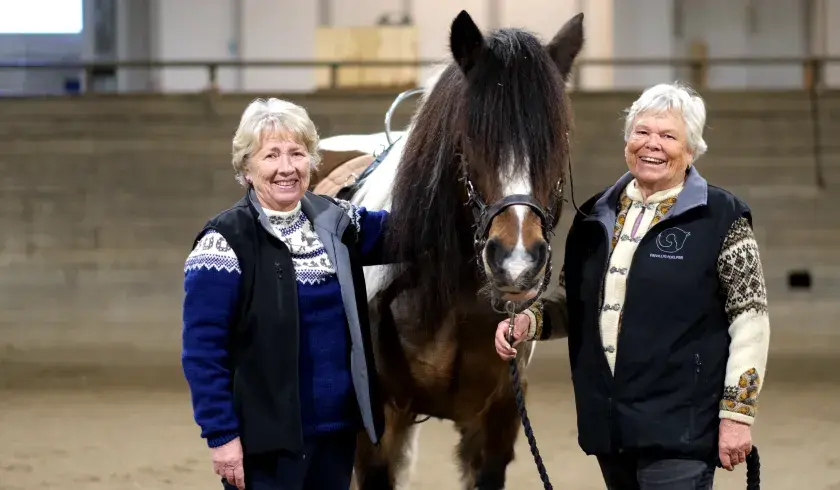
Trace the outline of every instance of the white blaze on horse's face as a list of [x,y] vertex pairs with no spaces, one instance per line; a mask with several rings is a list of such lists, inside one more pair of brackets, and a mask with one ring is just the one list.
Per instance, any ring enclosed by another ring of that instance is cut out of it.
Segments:
[[[492,285],[504,300],[525,301],[534,297],[537,293],[546,271],[548,246],[542,233],[542,224],[538,215],[525,205],[511,205],[494,218],[489,230],[487,242],[482,253],[484,270]],[[532,191],[527,162],[514,171],[505,171],[499,176],[503,197],[519,194],[530,195]]]

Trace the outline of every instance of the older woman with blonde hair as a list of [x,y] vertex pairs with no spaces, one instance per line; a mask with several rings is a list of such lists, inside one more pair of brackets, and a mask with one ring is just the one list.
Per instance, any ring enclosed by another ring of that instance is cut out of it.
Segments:
[[383,414],[377,399],[362,266],[384,263],[380,248],[388,217],[386,211],[371,211],[307,191],[311,176],[318,163],[318,134],[305,109],[292,103],[272,98],[254,100],[245,110],[232,142],[233,170],[246,195],[231,207],[209,220],[197,235],[185,264],[182,365],[191,392],[194,417],[212,453],[213,466],[226,488],[258,490],[303,489],[346,490],[350,485],[357,432],[363,428],[375,444],[381,435]]
[[749,207],[739,198],[705,181],[693,164],[708,150],[702,135],[707,113],[702,98],[682,84],[660,84],[645,90],[626,112],[624,157],[629,171],[610,187],[591,198],[578,213],[568,234],[559,298],[545,298],[517,317],[513,347],[506,342],[507,322],[499,324],[495,341],[497,353],[506,360],[513,356],[518,342],[567,337],[578,418],[579,444],[586,454],[596,455],[608,489],[711,489],[717,460],[729,471],[744,461],[752,446],[750,429],[756,417],[758,396],[763,386],[770,334],[765,284]]

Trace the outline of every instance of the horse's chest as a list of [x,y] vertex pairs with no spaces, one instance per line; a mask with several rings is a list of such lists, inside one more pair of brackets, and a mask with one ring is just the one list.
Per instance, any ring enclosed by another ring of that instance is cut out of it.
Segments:
[[453,420],[458,418],[460,414],[477,412],[485,408],[489,400],[494,399],[501,393],[507,393],[506,387],[507,375],[506,365],[496,355],[489,343],[487,349],[482,349],[478,345],[470,343],[464,344],[462,339],[457,338],[453,327],[438,332],[434,339],[414,344],[405,340],[405,348],[408,355],[413,388],[402,394],[408,397],[401,400],[400,405],[407,404],[415,412]]
[[458,346],[454,333],[454,327],[447,326],[439,330],[433,337],[422,342],[413,342],[409,340],[405,342],[405,347],[410,359],[410,370],[416,386],[434,397],[442,395],[451,389],[458,354]]

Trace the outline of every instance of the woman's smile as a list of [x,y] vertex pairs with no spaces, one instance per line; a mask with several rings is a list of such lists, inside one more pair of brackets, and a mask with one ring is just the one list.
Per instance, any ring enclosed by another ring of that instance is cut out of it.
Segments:
[[663,164],[667,161],[662,159],[652,157],[648,157],[642,156],[644,157],[639,157],[639,158],[641,162],[653,165],[659,165]]
[[273,185],[281,190],[287,191],[288,190],[295,190],[299,182],[299,179],[286,179],[284,180],[280,180],[273,182]]

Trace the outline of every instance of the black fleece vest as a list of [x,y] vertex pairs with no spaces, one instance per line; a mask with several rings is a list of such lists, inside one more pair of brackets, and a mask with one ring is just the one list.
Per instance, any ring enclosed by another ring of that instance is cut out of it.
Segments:
[[[638,245],[627,278],[627,287],[618,339],[615,375],[610,372],[600,335],[599,321],[602,304],[602,285],[607,272],[612,228],[605,226],[609,219],[577,216],[568,237],[565,258],[565,273],[570,320],[569,347],[578,418],[579,442],[586,454],[638,452],[669,457],[687,457],[713,460],[717,452],[718,405],[722,395],[730,339],[724,299],[718,279],[717,262],[724,238],[732,224],[742,216],[751,217],[748,207],[733,195],[713,186],[708,186],[705,198],[689,204],[650,228]],[[601,206],[616,208],[618,194],[614,192]],[[595,197],[581,208],[588,214],[602,194]],[[693,179],[705,188],[705,182],[696,175]]]
[[[299,317],[296,278],[291,254],[286,246],[259,224],[259,215],[247,195],[231,207],[209,220],[197,238],[208,229],[214,229],[223,235],[236,254],[242,271],[239,309],[231,329],[229,349],[232,357],[234,407],[240,423],[240,435],[244,451],[251,454],[282,450],[298,454],[303,448],[303,435],[301,426],[298,365],[299,359]],[[366,370],[368,406],[364,407],[372,420],[365,427],[374,442],[378,441],[384,426],[384,416],[375,373],[363,272],[356,247],[346,245],[355,241],[355,229],[349,226],[341,240],[348,250],[364,354],[359,360],[364,366],[354,366],[354,370]]]

